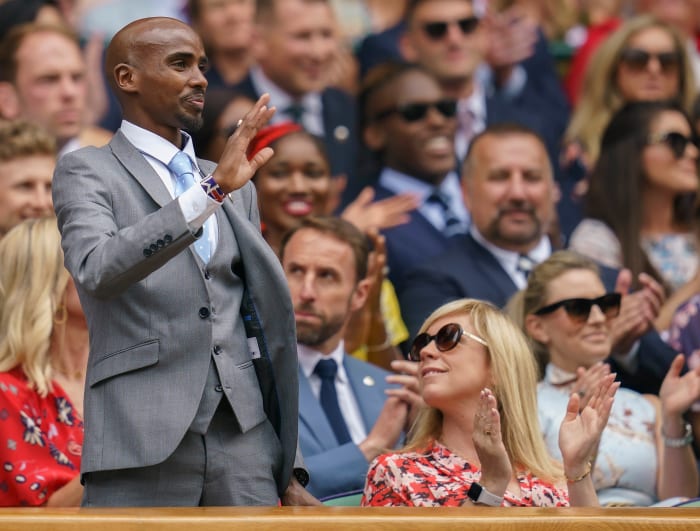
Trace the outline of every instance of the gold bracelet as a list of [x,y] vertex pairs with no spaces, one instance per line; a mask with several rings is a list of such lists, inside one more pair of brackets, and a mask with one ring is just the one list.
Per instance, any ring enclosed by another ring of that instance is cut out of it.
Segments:
[[591,463],[589,460],[586,465],[585,471],[580,475],[574,478],[570,478],[565,472],[565,477],[568,483],[575,483],[579,482],[584,479],[591,473],[592,467]]
[[383,351],[393,346],[392,341],[391,343],[391,338],[387,334],[385,341],[378,345],[366,345],[366,351],[369,353],[374,353]]

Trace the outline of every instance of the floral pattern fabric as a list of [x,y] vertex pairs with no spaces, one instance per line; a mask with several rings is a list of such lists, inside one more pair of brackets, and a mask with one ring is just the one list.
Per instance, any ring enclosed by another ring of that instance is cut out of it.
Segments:
[[20,368],[0,374],[0,506],[34,506],[43,505],[53,493],[79,474],[83,435],[83,422],[63,390],[54,381],[53,391],[43,398],[34,390],[29,388],[27,380]]
[[[453,507],[461,506],[467,498],[467,493],[472,483],[481,479],[481,470],[436,441],[423,452],[415,452],[384,454],[375,459],[370,466],[361,503],[364,506],[388,506]],[[559,488],[528,473],[520,473],[518,479],[521,493],[519,497],[510,491],[505,491],[503,506],[521,506],[562,507],[569,506],[568,491],[564,488]]]

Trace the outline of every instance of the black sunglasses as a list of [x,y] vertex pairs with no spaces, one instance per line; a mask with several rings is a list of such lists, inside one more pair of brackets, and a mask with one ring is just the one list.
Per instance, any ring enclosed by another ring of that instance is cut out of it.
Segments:
[[648,140],[648,144],[655,144],[662,143],[668,146],[676,159],[680,159],[685,155],[686,148],[689,143],[693,145],[697,148],[700,148],[697,138],[686,136],[679,132],[672,131],[670,132],[660,133],[656,135],[651,135]]
[[681,54],[676,51],[653,53],[637,48],[628,48],[621,51],[620,61],[624,63],[631,69],[637,71],[642,71],[646,69],[651,59],[655,57],[658,61],[662,71],[665,73],[670,73],[677,70],[681,62]]
[[439,329],[435,335],[431,335],[426,332],[419,334],[414,340],[409,352],[409,360],[414,361],[420,361],[421,357],[421,352],[433,339],[438,350],[442,352],[448,351],[454,348],[459,342],[463,335],[471,338],[484,346],[488,347],[487,342],[480,337],[463,330],[463,329],[458,323],[448,323]]
[[591,310],[594,305],[599,307],[606,319],[617,317],[620,311],[621,297],[621,293],[608,293],[600,297],[594,299],[584,298],[574,298],[562,300],[552,304],[543,307],[534,312],[534,315],[545,315],[555,311],[562,306],[569,317],[576,322],[584,322],[588,320]]
[[453,21],[442,21],[430,22],[423,24],[423,29],[428,37],[434,40],[442,39],[447,33],[449,25],[455,24],[459,27],[463,35],[467,35],[473,33],[477,28],[479,24],[479,18],[473,16]]
[[401,118],[407,122],[414,122],[423,119],[430,108],[435,108],[444,118],[451,118],[456,116],[457,108],[457,101],[450,99],[445,99],[434,102],[422,103],[411,103],[387,109],[380,112],[375,115],[374,120],[379,121],[393,114],[398,114]]

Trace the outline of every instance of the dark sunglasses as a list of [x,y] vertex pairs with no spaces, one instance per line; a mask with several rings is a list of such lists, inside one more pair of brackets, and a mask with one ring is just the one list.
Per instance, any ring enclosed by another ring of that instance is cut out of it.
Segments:
[[444,99],[436,102],[424,103],[411,103],[384,110],[375,115],[374,120],[379,121],[393,114],[398,114],[401,118],[407,122],[414,122],[423,119],[430,108],[435,108],[444,118],[451,118],[456,116],[457,108],[457,101],[450,99]]
[[479,18],[473,16],[453,21],[444,21],[428,22],[423,25],[423,29],[428,37],[434,40],[442,39],[447,33],[449,25],[455,24],[459,27],[463,35],[467,35],[473,33],[477,28],[479,24]]
[[646,69],[650,60],[653,58],[657,59],[661,68],[664,73],[669,73],[677,70],[681,62],[681,54],[676,51],[656,53],[651,53],[641,49],[635,48],[628,48],[621,51],[620,60],[631,69],[637,71],[642,71]]
[[621,297],[621,293],[608,293],[600,297],[594,299],[582,298],[574,298],[562,300],[552,304],[543,307],[534,312],[534,315],[545,315],[555,311],[562,306],[569,317],[576,322],[584,322],[588,320],[591,310],[594,305],[599,307],[606,319],[617,317],[620,311]]
[[693,145],[697,148],[699,147],[697,138],[692,137],[688,137],[678,132],[672,131],[670,132],[662,133],[655,135],[651,135],[648,140],[648,144],[655,144],[662,143],[668,146],[676,159],[680,159],[685,155],[686,148],[689,143]]
[[442,352],[448,351],[454,348],[459,342],[462,336],[464,335],[476,341],[484,346],[488,347],[487,342],[480,337],[463,330],[463,329],[458,323],[448,323],[439,329],[435,335],[431,335],[426,332],[419,334],[414,340],[409,352],[409,360],[414,361],[420,361],[421,357],[421,352],[431,341],[435,341],[436,348]]

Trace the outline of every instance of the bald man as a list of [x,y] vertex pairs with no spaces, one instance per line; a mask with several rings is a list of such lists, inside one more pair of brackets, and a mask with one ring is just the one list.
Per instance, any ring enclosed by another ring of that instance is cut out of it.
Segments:
[[55,169],[54,202],[62,235],[67,267],[75,279],[91,333],[85,404],[85,439],[82,456],[85,506],[268,505],[315,502],[301,486],[309,477],[295,458],[297,443],[297,366],[293,312],[286,282],[277,258],[261,238],[255,190],[249,179],[273,153],[268,147],[249,162],[245,155],[249,141],[274,113],[263,95],[227,143],[219,165],[197,159],[188,133],[200,127],[205,95],[207,61],[200,38],[187,25],[170,18],[151,18],[134,21],[115,34],[106,54],[106,74],[123,110],[124,121],[112,141],[105,148],[86,148],[65,156]]

